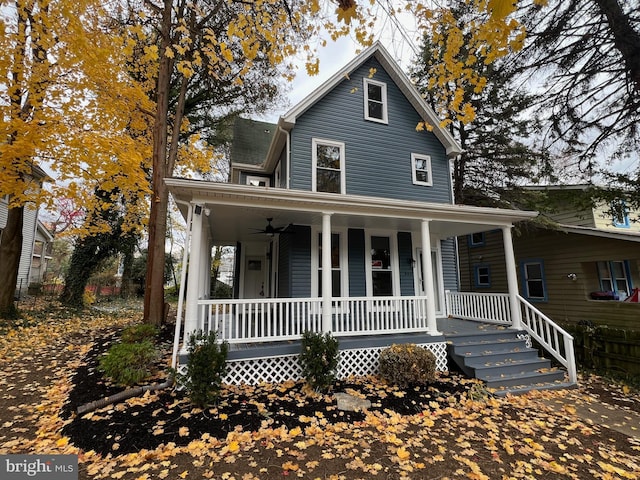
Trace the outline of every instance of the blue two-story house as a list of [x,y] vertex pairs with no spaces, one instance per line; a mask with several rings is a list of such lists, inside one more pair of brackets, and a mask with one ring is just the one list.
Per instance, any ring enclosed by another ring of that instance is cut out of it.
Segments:
[[[173,178],[165,179],[190,228],[183,339],[198,329],[215,330],[231,344],[229,382],[277,381],[299,376],[297,341],[305,330],[330,332],[341,340],[340,375],[367,374],[376,368],[379,349],[398,342],[415,342],[435,352],[440,370],[447,368],[445,339],[437,324],[452,315],[450,304],[456,304],[458,318],[463,318],[461,307],[473,312],[465,317],[484,319],[491,304],[515,327],[520,328],[520,300],[511,243],[511,229],[514,222],[534,218],[535,212],[454,205],[449,160],[459,154],[461,149],[386,50],[378,43],[363,52],[274,124],[242,120],[236,124],[229,184]],[[510,272],[508,293],[492,302],[447,297],[459,290],[456,237],[484,231],[490,228],[502,230],[506,249],[506,270]],[[209,299],[211,248],[216,244],[236,247],[234,300]],[[423,121],[431,127],[416,128]]]

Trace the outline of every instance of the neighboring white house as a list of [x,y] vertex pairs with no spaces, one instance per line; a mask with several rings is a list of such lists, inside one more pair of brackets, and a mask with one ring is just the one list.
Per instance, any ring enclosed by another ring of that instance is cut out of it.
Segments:
[[[28,287],[31,282],[41,282],[46,265],[47,257],[45,253],[48,252],[48,245],[52,242],[53,238],[41,222],[38,221],[39,210],[38,206],[33,204],[27,204],[24,209],[23,232],[23,242],[16,287],[16,295],[21,296],[26,293]],[[8,210],[8,195],[0,199],[0,239],[6,225]],[[48,176],[45,171],[39,167],[34,165],[32,169],[33,178],[39,182],[37,183],[41,186]],[[32,268],[34,264],[34,253],[38,260],[35,262],[37,265],[37,271],[32,272]],[[38,253],[34,250],[37,241],[39,242]]]

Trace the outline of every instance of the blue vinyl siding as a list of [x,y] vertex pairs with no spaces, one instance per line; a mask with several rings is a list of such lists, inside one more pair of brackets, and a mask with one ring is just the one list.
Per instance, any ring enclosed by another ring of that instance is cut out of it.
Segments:
[[411,237],[411,233],[407,232],[398,232],[397,236],[398,246],[399,276],[400,274],[400,293],[404,296],[410,296],[415,295],[414,280],[414,266],[411,260],[413,259],[413,253]]
[[366,296],[366,283],[365,260],[365,252],[364,248],[365,242],[365,235],[364,230],[358,229],[349,229],[348,234],[348,262],[349,284],[349,295],[355,297],[362,296]]
[[[376,60],[371,58],[307,111],[297,119],[296,124],[291,133],[291,189],[312,190],[312,139],[317,138],[345,143],[346,193],[407,200],[451,203],[450,171],[444,148],[432,132],[416,132],[416,126],[422,119]],[[363,78],[368,76],[370,68],[378,69],[373,78],[387,84],[388,124],[365,121],[364,113]],[[411,153],[429,155],[431,159],[433,186],[414,185],[412,181]]]
[[281,235],[281,237],[290,237],[291,248],[290,249],[290,287],[291,297],[296,298],[307,297],[311,297],[311,227],[296,225],[293,227],[295,234],[291,235]]
[[455,240],[452,238],[441,240],[441,249],[443,274],[444,290],[459,291],[458,280],[457,260]]

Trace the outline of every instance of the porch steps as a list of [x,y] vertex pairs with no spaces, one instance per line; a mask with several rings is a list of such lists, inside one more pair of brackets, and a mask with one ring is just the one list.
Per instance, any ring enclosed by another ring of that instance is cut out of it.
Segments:
[[449,358],[468,376],[482,380],[495,395],[502,396],[509,394],[521,394],[531,390],[571,388],[573,385],[565,381],[565,371],[551,366],[550,360],[540,357],[537,349],[526,347],[526,340],[517,336],[523,332],[505,329],[473,332],[445,334]]

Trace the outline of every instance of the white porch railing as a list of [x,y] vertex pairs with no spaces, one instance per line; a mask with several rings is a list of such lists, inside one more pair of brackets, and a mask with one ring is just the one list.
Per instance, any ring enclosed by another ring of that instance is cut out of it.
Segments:
[[[528,333],[566,369],[571,382],[577,383],[577,373],[573,340],[572,336],[522,297],[518,296],[522,320],[522,327]],[[511,314],[508,294],[499,294],[464,292],[446,292],[447,315],[451,317],[500,324],[511,325]]]
[[508,294],[463,292],[456,292],[446,291],[446,301],[447,315],[456,318],[492,323],[511,325],[511,312]]
[[[219,339],[232,343],[256,343],[299,339],[305,331],[322,332],[322,298],[278,298],[269,299],[220,300],[216,299],[199,301],[198,328],[204,331],[217,331]],[[380,334],[422,332],[427,331],[426,306],[426,297],[400,296],[398,297],[354,297],[334,298],[332,302],[332,335],[341,337],[365,334]]]
[[529,334],[561,363],[567,370],[568,375],[571,382],[577,383],[577,373],[573,340],[573,337],[523,298],[524,297],[518,296],[522,314],[522,325]]

